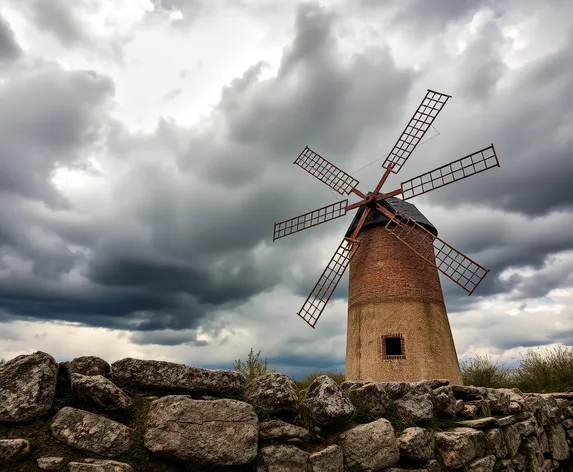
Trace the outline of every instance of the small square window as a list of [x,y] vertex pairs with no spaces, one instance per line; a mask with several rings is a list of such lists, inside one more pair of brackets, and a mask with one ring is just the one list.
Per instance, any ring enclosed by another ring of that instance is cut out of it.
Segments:
[[381,340],[382,348],[382,359],[388,360],[401,359],[405,359],[405,344],[403,335],[399,334],[389,334],[387,335],[383,335]]

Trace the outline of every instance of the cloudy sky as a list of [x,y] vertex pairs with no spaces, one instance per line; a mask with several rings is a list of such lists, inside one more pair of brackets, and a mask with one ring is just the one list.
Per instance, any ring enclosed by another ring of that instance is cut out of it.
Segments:
[[345,369],[346,278],[313,331],[295,315],[338,244],[351,216],[272,243],[273,223],[337,201],[337,194],[291,163],[306,144],[355,176],[364,190],[373,187],[383,170],[379,167],[428,88],[453,95],[416,152],[386,188],[494,143],[502,167],[412,200],[447,241],[492,271],[471,298],[449,280],[442,280],[458,354],[463,358],[485,352],[501,362],[513,362],[528,347],[573,343],[573,28],[573,3],[567,1],[323,0],[319,3],[270,0],[3,0],[0,12],[0,359],[43,349],[63,361],[79,355],[98,355],[111,362],[129,356],[226,369],[252,347],[263,352],[275,369],[295,375],[315,369]]

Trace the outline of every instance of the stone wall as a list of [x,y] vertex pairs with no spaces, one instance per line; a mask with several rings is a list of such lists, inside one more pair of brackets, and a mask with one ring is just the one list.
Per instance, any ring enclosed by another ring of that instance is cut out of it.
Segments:
[[48,354],[39,352],[17,357],[0,366],[0,468],[1,472],[47,470],[82,472],[165,471],[350,472],[386,470],[392,472],[411,470],[434,472],[452,470],[472,472],[569,470],[570,444],[573,437],[573,407],[569,406],[569,394],[525,394],[515,389],[491,389],[450,385],[443,379],[413,383],[390,382],[380,383],[349,381],[339,386],[327,376],[320,377],[304,392],[299,392],[289,377],[272,372],[249,383],[239,372],[206,370],[168,362],[124,359],[110,365],[98,357],[83,357],[59,364]]

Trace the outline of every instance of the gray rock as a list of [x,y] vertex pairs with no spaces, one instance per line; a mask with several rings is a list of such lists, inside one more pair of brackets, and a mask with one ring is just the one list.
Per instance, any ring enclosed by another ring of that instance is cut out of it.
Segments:
[[434,435],[432,431],[418,427],[413,427],[409,428],[406,428],[397,439],[401,457],[410,460],[414,460],[418,461],[432,458],[434,453]]
[[31,451],[30,442],[24,439],[0,439],[0,464],[15,462],[25,457],[30,454]]
[[492,417],[485,417],[487,418],[482,418],[470,420],[460,421],[456,424],[460,427],[468,427],[476,429],[483,429],[493,425],[496,422],[496,418]]
[[128,451],[132,447],[131,429],[119,423],[99,415],[70,407],[63,407],[54,417],[51,424],[52,435],[59,441],[69,446],[106,457],[113,457]]
[[552,454],[553,459],[558,460],[565,460],[569,458],[570,454],[569,448],[564,428],[561,425],[557,424],[549,427],[548,430],[548,435],[549,447]]
[[522,421],[519,422],[514,425],[517,429],[522,437],[526,437],[534,433],[537,424],[535,418],[531,418],[526,420]]
[[492,472],[497,458],[493,455],[489,455],[484,457],[480,458],[474,460],[464,467],[464,472]]
[[448,386],[450,385],[450,381],[446,379],[431,379],[429,380],[423,380],[416,382],[412,382],[411,384],[414,389],[417,390],[421,387],[428,390],[435,390],[442,387]]
[[469,401],[480,400],[484,399],[487,395],[487,390],[483,387],[465,386],[457,385],[453,385],[452,387],[454,395],[456,399],[460,399],[464,401],[464,402]]
[[109,460],[89,459],[85,459],[84,462],[72,462],[68,463],[68,468],[69,472],[132,472],[133,470],[131,466],[126,463]]
[[486,438],[487,450],[493,453],[498,459],[502,459],[508,456],[508,452],[507,447],[503,433],[500,429],[494,428],[486,432]]
[[244,397],[245,401],[253,405],[256,411],[263,414],[273,415],[279,413],[297,413],[300,407],[295,383],[286,375],[275,373],[269,373],[256,378],[250,383],[246,389]]
[[74,373],[89,376],[101,375],[106,377],[111,373],[111,368],[108,362],[97,356],[82,356],[72,359],[74,360],[60,364],[66,367],[69,376]]
[[398,442],[391,424],[387,419],[380,419],[367,424],[359,425],[347,431],[343,434],[339,444],[343,450],[345,465],[350,472],[368,470],[376,470],[395,465],[400,460],[400,453],[398,447]]
[[305,428],[298,426],[279,420],[271,420],[260,423],[260,427],[259,434],[261,439],[266,440],[279,440],[298,439],[305,441],[309,435],[309,430]]
[[228,399],[224,399],[208,401],[191,399],[185,396],[174,395],[163,397],[153,402],[150,409],[144,435],[144,446],[150,451],[171,460],[196,463],[208,466],[235,466],[247,464],[256,458],[257,452],[259,429],[258,419],[252,406],[244,402]]
[[34,420],[51,410],[53,403],[56,389],[58,366],[54,358],[47,354],[39,351],[32,354],[18,356],[0,365],[0,422],[16,422]]
[[398,418],[404,421],[410,421],[417,422],[432,419],[434,412],[431,394],[425,393],[427,394],[414,395],[407,395],[395,401],[395,405]]
[[427,470],[429,472],[441,472],[444,470],[443,469],[439,462],[435,459],[431,459],[427,461],[426,460],[424,466]]
[[165,361],[145,360],[126,358],[112,364],[112,375],[125,384],[147,388],[159,388],[179,393],[201,393],[226,394],[243,391],[246,381],[245,377],[241,372],[230,370],[209,370]]
[[[457,401],[453,393],[453,390],[451,386],[443,386],[433,390],[434,398],[434,408],[437,415],[454,416],[456,413]],[[461,400],[459,401],[463,404]]]
[[513,472],[514,470],[513,461],[510,459],[507,459],[503,460],[498,460],[494,465],[494,472]]
[[486,398],[489,402],[492,413],[497,414],[507,415],[511,413],[510,406],[511,398],[509,393],[505,390],[489,388],[486,388]]
[[37,461],[38,468],[42,470],[57,470],[63,462],[64,458],[62,457],[39,457]]
[[260,452],[257,459],[256,470],[258,472],[311,472],[309,454],[293,446],[282,445],[276,446],[269,446],[261,448]]
[[391,401],[381,383],[371,382],[364,383],[346,382],[342,382],[341,387],[355,407],[360,406],[368,408],[370,414],[374,416],[379,417],[385,414]]
[[496,427],[503,427],[507,426],[516,422],[516,419],[514,415],[509,415],[511,416],[500,417],[502,418],[496,418],[494,425]]
[[325,374],[316,378],[309,387],[306,397],[305,403],[313,416],[314,420],[319,427],[327,426],[342,423],[350,419],[354,412],[354,407],[344,392],[337,383]]
[[317,452],[310,454],[310,463],[312,472],[344,472],[344,458],[342,449],[336,445],[331,445]]
[[445,466],[449,468],[458,468],[464,466],[477,457],[483,454],[486,448],[484,432],[470,428],[454,428],[453,430],[435,433],[435,438],[436,448]]
[[518,452],[521,442],[521,435],[519,430],[515,423],[504,428],[503,432],[505,440],[506,445],[508,450],[508,458],[513,459]]
[[71,376],[71,385],[79,394],[107,410],[123,410],[128,409],[132,406],[132,402],[129,396],[127,395],[111,381],[101,375],[89,376],[85,376],[74,372]]

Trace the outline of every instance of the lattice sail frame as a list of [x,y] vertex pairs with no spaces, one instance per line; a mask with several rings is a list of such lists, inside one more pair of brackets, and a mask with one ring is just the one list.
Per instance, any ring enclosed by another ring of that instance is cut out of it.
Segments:
[[[403,213],[397,211],[394,216],[385,226],[388,231],[418,254],[423,260],[432,265],[471,295],[489,271],[457,250]],[[435,260],[428,259],[423,250],[430,241],[434,249]]]
[[426,95],[404,130],[381,167],[388,168],[391,164],[395,164],[392,172],[397,174],[419,143],[451,96],[428,89]]
[[499,162],[493,144],[481,150],[480,150],[440,167],[403,182],[401,185],[403,200],[407,200],[436,189],[495,167],[499,167]]
[[293,163],[297,165],[342,195],[347,195],[351,193],[354,188],[358,185],[359,181],[336,166],[318,154],[313,151],[307,146]]
[[297,314],[313,328],[332,295],[344,273],[359,243],[351,241],[345,237],[340,244],[317,282],[301,308]]
[[348,201],[347,199],[326,206],[285,221],[274,224],[273,241],[289,235],[332,220],[345,216],[347,212]]

